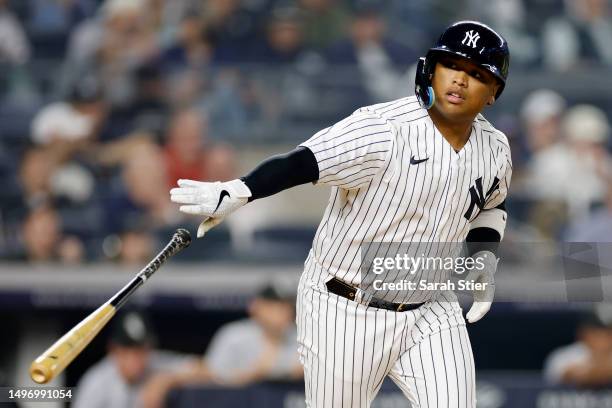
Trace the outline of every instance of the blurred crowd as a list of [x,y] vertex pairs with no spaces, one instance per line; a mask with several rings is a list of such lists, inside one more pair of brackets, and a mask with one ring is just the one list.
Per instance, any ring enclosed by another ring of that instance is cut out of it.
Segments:
[[[187,223],[168,200],[168,189],[180,178],[225,180],[236,177],[242,147],[253,145],[295,144],[361,106],[412,94],[415,63],[449,22],[470,17],[490,24],[507,37],[512,50],[511,81],[527,71],[567,73],[604,69],[612,65],[612,20],[609,0],[469,0],[447,1],[295,0],[0,0],[0,177],[0,258],[13,260],[58,261],[70,264],[99,260],[145,262],[174,226]],[[509,206],[512,222],[508,239],[612,240],[612,186],[609,107],[597,100],[578,99],[553,89],[534,89],[520,97],[518,110],[501,100],[492,122],[508,134],[514,151],[515,175]]]

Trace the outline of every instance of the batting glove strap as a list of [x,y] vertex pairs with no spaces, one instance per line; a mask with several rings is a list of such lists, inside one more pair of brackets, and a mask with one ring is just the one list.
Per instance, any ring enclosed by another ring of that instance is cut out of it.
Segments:
[[252,194],[248,186],[240,179],[235,179],[225,183],[220,183],[229,189],[231,196],[235,198],[251,198]]

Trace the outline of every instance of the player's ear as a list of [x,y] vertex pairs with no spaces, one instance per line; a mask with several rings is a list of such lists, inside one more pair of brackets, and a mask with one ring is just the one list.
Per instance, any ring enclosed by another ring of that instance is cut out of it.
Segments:
[[487,102],[488,107],[489,106],[493,105],[496,99],[495,96],[495,94],[496,96],[500,86],[499,83],[497,83],[493,86],[492,93],[492,94]]

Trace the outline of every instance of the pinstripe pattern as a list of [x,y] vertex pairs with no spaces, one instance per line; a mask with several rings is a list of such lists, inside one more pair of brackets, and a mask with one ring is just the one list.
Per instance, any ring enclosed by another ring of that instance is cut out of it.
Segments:
[[[319,184],[332,186],[329,203],[318,229],[299,285],[297,319],[300,357],[304,365],[307,402],[308,407],[369,407],[386,376],[395,381],[415,408],[475,407],[475,369],[470,344],[461,310],[452,292],[376,291],[375,296],[395,302],[428,302],[414,311],[399,313],[370,307],[327,293],[325,282],[333,277],[362,288],[367,295],[368,275],[361,275],[361,251],[373,242],[403,243],[424,256],[451,256],[453,251],[435,243],[464,241],[472,222],[482,210],[493,209],[505,200],[512,172],[509,146],[505,136],[494,128],[480,114],[474,122],[469,140],[459,152],[455,151],[434,126],[426,111],[420,107],[414,96],[359,109],[353,115],[319,132],[303,144],[313,152],[319,165]],[[470,189],[479,178],[486,193],[496,179],[500,180],[498,189],[491,192],[482,208],[476,207],[470,214]],[[410,165],[411,157],[425,161]],[[388,275],[387,279],[398,280],[403,277]],[[434,277],[445,278],[441,270]],[[417,271],[417,281],[424,272]]]
[[306,402],[308,407],[359,408],[369,407],[380,388],[385,377],[389,376],[403,392],[414,408],[475,407],[475,386],[474,363],[465,324],[459,306],[455,303],[430,302],[415,311],[400,313],[367,307],[329,293],[308,280],[310,272],[303,275],[298,291],[298,340],[300,344],[300,355],[305,371]]

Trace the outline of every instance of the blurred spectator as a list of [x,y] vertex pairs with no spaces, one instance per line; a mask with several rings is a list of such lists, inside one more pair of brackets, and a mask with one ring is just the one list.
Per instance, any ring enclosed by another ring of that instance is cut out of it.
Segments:
[[41,206],[36,209],[32,210],[25,220],[23,226],[22,230],[25,260],[32,262],[44,262],[59,261],[69,264],[78,264],[84,259],[84,247],[78,238],[74,237],[64,237],[62,234],[60,217],[53,208],[46,206]]
[[525,186],[529,195],[534,198],[548,200],[558,200],[566,203],[571,218],[576,219],[587,214],[593,204],[603,200],[611,173],[611,160],[606,148],[610,133],[610,126],[605,113],[598,108],[590,105],[579,105],[569,109],[562,121],[563,140],[548,147],[534,156],[529,166],[529,171],[525,180]]
[[529,14],[527,4],[522,0],[468,0],[469,10],[466,14],[471,19],[483,21],[493,27],[511,44],[512,50],[512,64],[514,69],[519,66],[531,66],[538,62],[539,56],[539,52],[537,38],[537,33],[531,33],[529,29],[528,20],[528,15],[532,13],[532,2],[529,3]]
[[603,322],[601,316],[594,314],[585,317],[578,330],[576,343],[562,347],[552,352],[545,363],[544,374],[547,381],[554,384],[563,384],[580,387],[600,387],[612,384],[612,329],[609,321]]
[[214,337],[202,362],[183,372],[157,376],[149,382],[143,391],[144,408],[159,408],[171,388],[197,383],[211,383],[219,385],[240,386],[264,380],[297,380],[303,376],[303,369],[297,356],[297,333],[294,321],[294,308],[292,300],[280,296],[274,288],[270,286],[260,291],[248,306],[249,319],[231,323],[220,329]]
[[138,395],[144,383],[158,373],[179,370],[193,362],[190,357],[155,349],[156,338],[151,325],[145,316],[134,311],[128,311],[115,317],[112,324],[107,356],[88,370],[81,379],[77,386],[72,406],[76,408],[131,408],[139,406]]
[[133,84],[133,97],[122,106],[114,106],[110,112],[100,136],[101,141],[107,142],[124,139],[134,132],[146,132],[160,137],[165,127],[170,109],[168,98],[166,92],[168,87],[159,68],[151,63],[135,69],[132,76]]
[[310,47],[321,49],[325,48],[339,40],[346,34],[349,17],[349,13],[340,0],[299,0],[298,4],[301,6],[305,13],[304,30],[306,44]]
[[119,262],[125,264],[134,264],[136,265],[148,262],[152,257],[156,248],[154,235],[144,227],[140,229],[131,229],[126,231],[121,234],[120,241]]
[[542,36],[542,45],[543,59],[547,68],[552,70],[561,71],[592,65],[601,65],[612,66],[612,23],[608,0],[565,0],[565,14],[549,19],[544,26]]
[[525,99],[521,106],[520,116],[524,127],[526,148],[526,152],[527,157],[536,156],[546,149],[551,147],[560,141],[561,137],[561,133],[560,123],[566,107],[566,102],[564,98],[555,91],[547,89],[540,89],[530,93]]
[[167,72],[181,71],[187,68],[202,69],[209,65],[213,58],[214,54],[214,48],[209,34],[202,18],[199,14],[191,13],[185,16],[180,23],[176,44],[175,43],[163,52],[161,64]]
[[52,198],[52,194],[50,180],[57,167],[56,159],[46,150],[42,148],[36,148],[26,151],[22,159],[20,170],[20,181],[24,202],[30,208],[34,208],[42,204],[48,203]]
[[405,96],[407,90],[400,86],[401,74],[410,65],[416,63],[418,56],[416,52],[386,37],[386,25],[379,7],[370,6],[357,7],[350,26],[349,38],[341,41],[330,47],[326,54],[328,61],[333,64],[344,65],[356,65],[362,76],[363,85],[373,101],[378,101],[397,98]]
[[249,54],[249,50],[256,36],[256,22],[254,16],[241,8],[240,0],[207,0],[203,12],[204,22],[210,34],[215,47],[214,59],[221,63],[233,63],[245,61]]
[[145,217],[141,222],[151,228],[174,224],[180,220],[179,215],[167,196],[167,174],[163,152],[157,145],[144,141],[133,146],[128,154],[124,156],[122,167],[122,180],[125,191],[123,196],[118,196],[109,210],[108,217],[118,230],[124,230],[124,223],[129,221],[129,217]]
[[151,228],[145,224],[142,216],[130,217],[130,220],[126,222],[127,225],[123,226],[124,230],[117,233],[108,235],[103,241],[102,248],[105,257],[109,260],[128,265],[141,265],[148,262],[152,257],[157,246],[156,238]]
[[251,54],[251,60],[258,63],[276,64],[296,63],[300,57],[304,57],[306,49],[304,45],[303,25],[302,16],[297,8],[287,7],[274,9],[266,25],[265,39],[252,49]]
[[205,80],[201,72],[195,69],[188,69],[183,71],[170,72],[166,77],[167,89],[168,93],[166,96],[170,105],[179,108],[191,106],[200,98],[203,91]]
[[298,359],[294,308],[293,299],[281,296],[273,286],[267,286],[248,305],[249,319],[231,323],[220,330],[212,341],[205,357],[205,362],[212,376],[212,380],[222,384],[245,384],[263,380],[288,380],[302,378],[303,369]]
[[212,146],[208,143],[208,118],[200,112],[194,109],[189,109],[177,112],[173,117],[166,138],[164,150],[165,161],[168,174],[168,186],[174,187],[179,179],[212,180],[224,180],[233,175],[234,161],[234,154],[232,149]]
[[117,251],[116,258],[119,263],[130,265],[141,265],[148,262],[152,258],[156,247],[155,242],[155,236],[146,228],[129,228],[121,233],[117,242]]
[[[607,189],[605,199],[605,205],[601,208],[595,210],[587,216],[577,220],[569,227],[564,240],[571,242],[608,243],[612,243],[612,183]],[[606,267],[612,267],[612,263],[608,263]]]
[[96,138],[106,114],[106,107],[102,97],[102,91],[98,82],[95,78],[90,76],[80,81],[73,86],[65,101],[51,103],[40,110],[34,118],[31,127],[31,135],[34,142],[40,145],[50,145],[62,142],[69,142],[76,146],[79,142],[90,141]]
[[[215,72],[214,76],[208,79],[197,102],[199,108],[208,113],[207,114],[211,131],[209,135],[211,141],[242,141],[251,140],[257,132],[257,127],[263,123],[268,125],[278,118],[278,110],[274,109],[279,101],[275,92],[275,86],[283,86],[285,77],[289,76],[292,80],[291,87],[285,87],[287,92],[292,94],[301,93],[295,89],[299,88],[300,82],[293,73],[293,69],[283,70],[269,66],[254,73],[248,73],[241,69],[226,67]],[[261,80],[265,77],[271,77],[274,83]]]
[[170,1],[164,0],[150,0],[155,14],[152,18],[157,27],[158,35],[161,47],[165,49],[171,46],[175,43],[182,29],[180,24],[187,17],[193,15],[201,15],[203,10],[206,6],[206,2],[201,0],[174,0]]
[[158,55],[159,50],[154,31],[149,19],[148,0],[106,0],[100,8],[97,16],[81,23],[72,33],[67,54],[67,70],[65,74],[69,83],[71,77],[78,77],[84,73],[95,72],[99,77],[104,85],[105,95],[114,105],[122,106],[130,102],[134,95],[131,77],[135,70]]
[[68,203],[83,203],[91,197],[94,187],[94,179],[90,171],[74,159],[78,154],[86,151],[97,137],[106,115],[106,108],[101,96],[99,87],[93,77],[76,84],[65,102],[52,103],[43,108],[34,118],[31,125],[31,135],[34,143],[42,147],[26,154],[24,166],[22,166],[22,181],[26,202],[30,200],[41,192],[66,199]]
[[20,65],[29,61],[31,51],[29,43],[25,32],[20,22],[11,12],[8,4],[8,0],[0,0],[0,62],[7,62],[14,65]]
[[95,13],[96,0],[28,0],[30,13],[28,21],[28,25],[35,34],[41,35],[66,34],[80,21],[91,16]]

